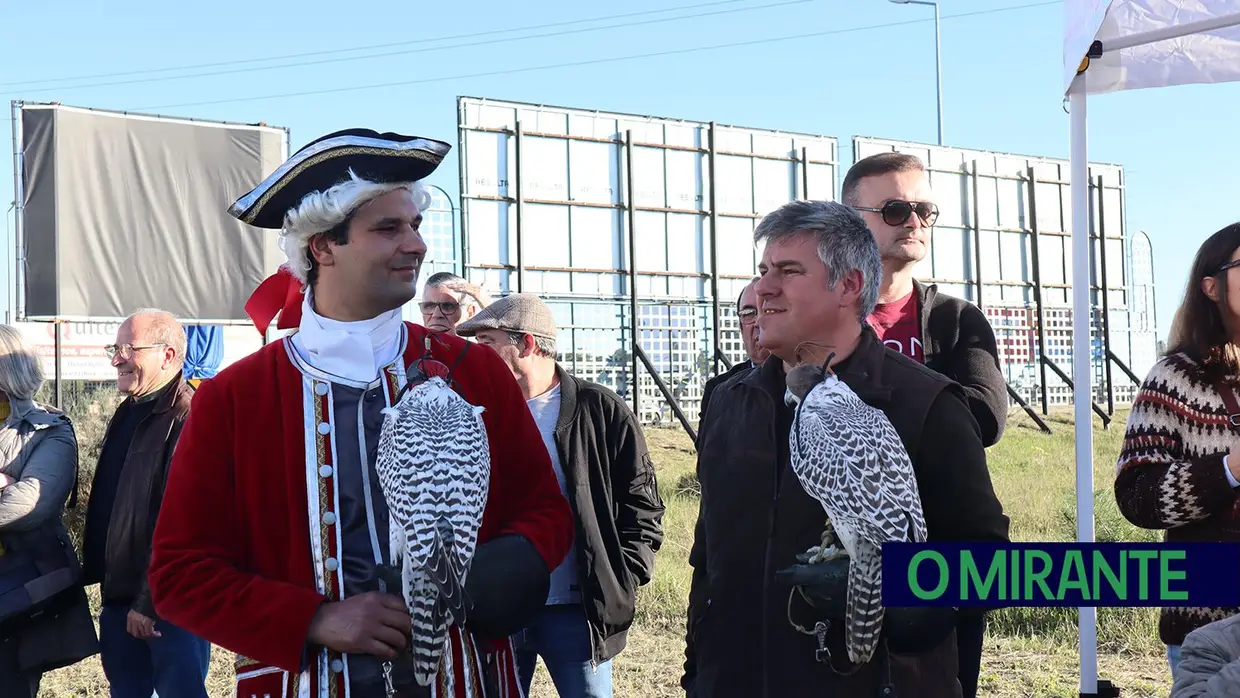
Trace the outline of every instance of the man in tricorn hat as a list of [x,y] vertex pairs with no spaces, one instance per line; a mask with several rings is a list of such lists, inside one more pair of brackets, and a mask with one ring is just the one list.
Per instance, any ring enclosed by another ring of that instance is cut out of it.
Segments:
[[[280,229],[289,263],[259,287],[246,308],[261,333],[279,313],[278,328],[297,330],[228,367],[200,388],[171,466],[149,574],[154,602],[160,616],[237,654],[237,695],[392,697],[518,696],[515,662],[507,636],[540,612],[551,574],[570,550],[573,522],[536,425],[508,368],[494,351],[402,321],[401,307],[413,298],[426,247],[418,229],[430,198],[420,181],[434,171],[451,147],[435,140],[350,129],[312,141],[228,210],[234,217],[259,228]],[[389,581],[389,512],[374,468],[383,416],[405,386],[443,375],[466,401],[482,407],[491,462],[489,493],[464,591],[470,603],[464,627],[452,625],[439,671],[429,688],[418,687],[408,675],[411,617],[396,581]]]

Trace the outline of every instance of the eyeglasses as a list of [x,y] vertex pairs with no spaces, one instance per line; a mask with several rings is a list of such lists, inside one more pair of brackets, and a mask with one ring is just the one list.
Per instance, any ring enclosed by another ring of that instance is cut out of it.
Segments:
[[756,317],[758,313],[758,309],[752,306],[748,306],[740,309],[737,313],[742,324],[751,324],[756,321]]
[[1222,265],[1216,270],[1215,275],[1223,274],[1230,269],[1234,267],[1240,266],[1240,260],[1234,260],[1226,263]]
[[166,347],[168,344],[160,343],[149,345],[137,346],[129,344],[118,345],[114,344],[103,347],[109,358],[113,358],[119,353],[123,359],[127,360],[133,357],[135,351],[162,347]]
[[455,301],[433,302],[425,301],[420,303],[420,307],[422,314],[428,316],[433,314],[436,308],[440,309],[442,313],[446,316],[456,312],[460,307],[460,303]]
[[915,212],[926,226],[933,226],[939,214],[939,209],[935,204],[928,202],[916,202],[900,200],[892,200],[885,203],[881,208],[865,207],[853,207],[857,210],[881,213],[883,220],[887,225],[895,226],[904,225]]

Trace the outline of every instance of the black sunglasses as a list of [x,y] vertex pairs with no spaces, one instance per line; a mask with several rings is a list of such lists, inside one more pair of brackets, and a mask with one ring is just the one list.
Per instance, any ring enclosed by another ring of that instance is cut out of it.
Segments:
[[885,203],[881,208],[865,207],[853,207],[857,210],[881,213],[883,220],[887,225],[895,226],[904,225],[915,212],[926,226],[933,226],[939,214],[939,209],[935,204],[928,202],[916,202],[900,200],[892,200]]

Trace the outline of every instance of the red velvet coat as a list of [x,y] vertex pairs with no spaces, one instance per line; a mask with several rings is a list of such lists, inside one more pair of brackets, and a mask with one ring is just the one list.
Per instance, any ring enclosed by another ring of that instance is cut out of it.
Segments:
[[[268,345],[230,366],[199,387],[173,459],[155,535],[149,578],[157,614],[171,623],[238,654],[238,696],[346,696],[339,654],[306,644],[309,623],[322,602],[342,597],[342,581],[336,569],[339,532],[322,517],[334,508],[328,387],[292,357],[286,339]],[[474,344],[456,366],[466,341],[450,334],[432,334],[431,355],[451,368],[464,399],[483,406],[492,462],[490,492],[479,536],[479,545],[507,532],[527,536],[552,570],[566,557],[573,535],[572,512],[559,487],[547,452],[521,392],[507,366],[491,348]],[[438,696],[464,695],[466,684],[476,684],[479,657],[486,649],[453,628],[451,662],[441,674],[455,677],[436,692]],[[405,367],[423,355],[426,328],[405,322],[408,337],[403,358]],[[507,668],[504,694],[518,696],[510,645],[505,640],[498,648],[500,665]],[[383,371],[389,405],[404,379],[399,360]]]

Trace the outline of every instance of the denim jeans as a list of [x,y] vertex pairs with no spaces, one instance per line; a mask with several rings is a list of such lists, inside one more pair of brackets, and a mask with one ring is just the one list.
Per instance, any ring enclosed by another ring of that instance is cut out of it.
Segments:
[[592,651],[589,624],[581,605],[548,605],[533,625],[515,634],[512,639],[524,693],[528,696],[538,658],[542,657],[560,698],[610,698],[612,694],[611,662],[607,661],[591,667]]
[[155,630],[163,636],[143,640],[137,639],[128,633],[126,628],[129,606],[103,606],[100,618],[101,663],[111,688],[111,698],[151,698],[153,692],[164,698],[208,698],[205,686],[209,665],[211,644],[162,620],[156,620]]
[[1169,645],[1167,651],[1168,662],[1170,667],[1173,681],[1175,677],[1175,672],[1180,662],[1180,655],[1181,645]]

